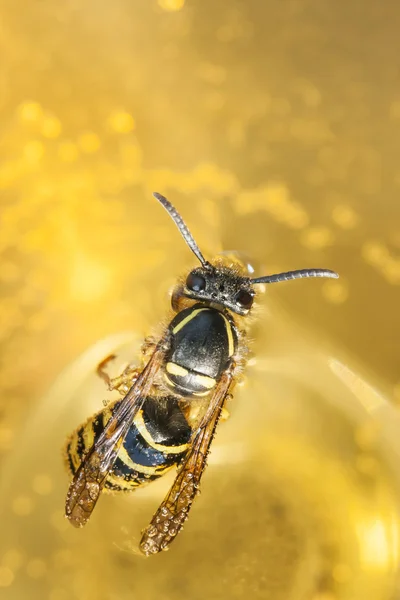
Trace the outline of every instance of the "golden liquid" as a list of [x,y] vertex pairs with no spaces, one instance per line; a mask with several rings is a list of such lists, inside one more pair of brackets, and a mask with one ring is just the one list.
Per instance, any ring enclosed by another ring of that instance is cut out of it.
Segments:
[[[0,341],[3,347],[0,374],[0,596],[12,600],[143,599],[399,600],[400,505],[399,474],[399,393],[400,218],[397,126],[399,118],[398,61],[400,46],[397,24],[400,8],[396,3],[336,3],[302,0],[294,2],[199,2],[194,0],[40,3],[0,1],[0,134]],[[271,286],[259,302],[262,308],[254,327],[254,357],[230,405],[230,420],[220,425],[202,487],[185,528],[168,552],[145,560],[136,550],[141,533],[171,483],[173,474],[130,496],[102,496],[90,524],[76,532],[62,516],[68,481],[61,456],[66,436],[110,397],[93,373],[97,363],[114,350],[120,354],[114,370],[136,357],[141,340],[164,318],[169,302],[167,292],[177,275],[196,264],[171,221],[150,195],[154,189],[168,196],[179,209],[207,258],[230,248],[249,254],[258,274],[305,267],[329,267],[341,273],[339,281],[303,281]]]

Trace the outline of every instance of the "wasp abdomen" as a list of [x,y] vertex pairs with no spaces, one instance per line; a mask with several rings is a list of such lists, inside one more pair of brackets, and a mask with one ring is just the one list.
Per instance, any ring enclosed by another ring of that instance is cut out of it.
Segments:
[[[186,453],[191,434],[191,429],[179,407],[177,400],[173,397],[154,398],[148,397],[137,415],[124,441],[112,470],[107,479],[105,487],[115,491],[129,491],[143,484],[158,478],[179,462],[182,457]],[[81,427],[74,432],[68,441],[66,451],[67,464],[71,473],[75,474],[85,455],[96,441],[121,401],[117,401],[92,417]]]
[[210,307],[197,304],[180,312],[172,321],[170,325],[171,341],[171,349],[168,355],[164,372],[165,380],[172,389],[182,395],[206,395],[214,388],[221,375],[226,369],[237,348],[237,337],[234,325],[222,312]]

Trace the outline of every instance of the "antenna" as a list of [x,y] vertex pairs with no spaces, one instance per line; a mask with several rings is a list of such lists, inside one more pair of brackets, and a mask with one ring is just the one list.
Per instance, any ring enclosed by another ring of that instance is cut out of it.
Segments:
[[167,211],[177,226],[182,236],[189,247],[196,256],[201,263],[203,267],[208,267],[209,263],[205,259],[202,254],[198,246],[188,228],[180,215],[173,205],[169,201],[169,200],[160,194],[154,191],[153,195],[162,205]]
[[301,270],[290,271],[256,278],[250,280],[252,284],[265,283],[273,283],[303,278],[321,277],[330,278],[338,278],[339,276],[336,272],[326,269],[305,269]]

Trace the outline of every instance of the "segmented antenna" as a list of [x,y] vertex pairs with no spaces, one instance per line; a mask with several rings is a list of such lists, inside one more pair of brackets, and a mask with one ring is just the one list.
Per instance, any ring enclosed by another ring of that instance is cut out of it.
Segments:
[[273,283],[296,279],[314,277],[337,278],[340,276],[335,272],[327,269],[303,269],[265,276],[257,278],[251,279],[251,283],[255,284],[260,283]]
[[209,263],[205,259],[202,254],[191,233],[178,212],[173,205],[169,202],[167,198],[156,192],[154,192],[153,195],[162,205],[167,211],[174,221],[178,228],[185,241],[189,247],[199,260],[203,267],[208,267]]

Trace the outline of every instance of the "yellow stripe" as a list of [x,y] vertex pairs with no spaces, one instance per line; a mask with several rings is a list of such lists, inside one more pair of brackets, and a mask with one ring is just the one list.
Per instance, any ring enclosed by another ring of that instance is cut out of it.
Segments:
[[164,371],[164,378],[168,385],[169,385],[173,388],[177,387],[175,383],[171,380],[170,379],[166,374]]
[[[144,484],[145,482],[134,480],[127,480],[122,477],[117,476],[111,473],[107,478],[107,482],[111,484],[119,487],[121,491],[131,491],[140,485]],[[118,490],[109,488],[108,491],[113,492],[113,491],[117,492]]]
[[161,444],[155,443],[147,429],[144,420],[142,411],[140,411],[135,418],[134,422],[139,432],[146,442],[154,449],[162,452],[168,454],[178,454],[184,452],[188,447],[188,443],[177,446],[165,446]]
[[201,375],[197,373],[194,373],[194,377],[196,381],[197,382],[209,390],[213,388],[216,384],[216,380],[213,378],[205,375]]
[[124,446],[122,446],[118,454],[118,458],[127,466],[131,469],[139,472],[144,474],[153,475],[158,474],[159,470],[164,468],[164,465],[148,466],[141,465],[133,462],[126,450]]
[[175,334],[179,332],[184,326],[194,318],[195,318],[197,314],[205,310],[210,310],[207,307],[203,308],[197,309],[191,313],[184,319],[173,329],[172,333]]
[[[169,378],[164,371],[164,378],[168,385],[172,388],[174,388],[179,387],[174,382],[169,379]],[[196,392],[190,391],[190,394],[196,396],[205,396],[210,392],[211,386],[210,388],[203,392]],[[194,375],[195,377],[204,378],[211,380],[213,379],[206,376],[197,375],[195,372]],[[152,441],[151,445],[155,448],[157,446]],[[215,387],[214,386],[216,382],[217,381],[213,380],[213,386],[211,387]],[[165,449],[161,451],[165,452]],[[203,384],[204,386],[204,382],[202,382]]]
[[168,362],[166,366],[166,371],[171,374],[173,375],[185,377],[188,373],[188,370],[185,368],[173,362]]
[[81,460],[78,454],[79,431],[80,430],[78,430],[71,436],[71,440],[69,448],[69,454],[72,460],[75,469],[78,469],[81,463]]
[[[189,374],[189,371],[185,368],[172,362],[168,362],[166,366],[166,371],[173,375],[180,376],[184,377]],[[193,372],[193,375],[198,382],[202,385],[208,389],[212,389],[215,386],[216,382],[214,378]],[[169,377],[167,381],[170,381]]]
[[199,392],[193,392],[193,395],[198,397],[202,397],[208,395],[210,392],[210,390],[205,390],[207,391]]
[[83,441],[85,450],[89,450],[92,446],[94,442],[94,431],[93,429],[94,421],[92,420],[88,422],[84,428],[83,433]]
[[233,336],[232,327],[228,319],[221,313],[223,317],[225,322],[228,339],[228,349],[229,357],[230,357],[234,354],[235,348],[234,340]]
[[[146,485],[152,481],[149,479],[145,479],[141,480],[133,479],[130,480],[120,476],[110,473],[107,478],[107,482],[121,489],[106,488],[104,490],[110,493],[121,491],[125,492],[134,491],[137,487]],[[158,472],[157,475],[161,476],[172,468],[172,464],[171,466],[166,466],[163,470]]]

